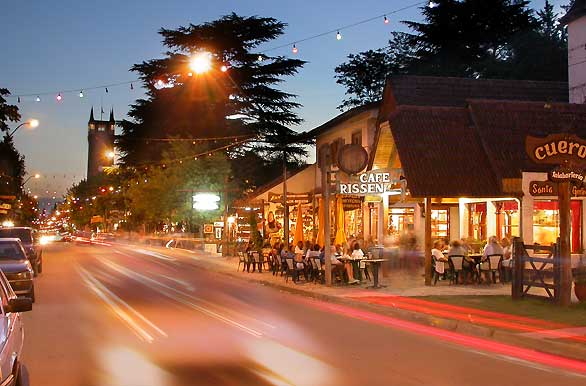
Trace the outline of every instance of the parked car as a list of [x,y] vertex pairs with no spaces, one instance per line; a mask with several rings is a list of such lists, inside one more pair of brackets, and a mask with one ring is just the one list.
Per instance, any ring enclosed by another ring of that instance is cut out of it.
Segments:
[[21,364],[24,339],[24,328],[20,313],[32,310],[32,301],[28,298],[18,298],[11,288],[4,274],[0,270],[0,299],[2,306],[0,313],[0,337],[2,337],[2,344],[0,347],[0,386],[25,386],[25,382],[22,377],[22,370]]
[[20,239],[25,250],[27,258],[28,258],[34,270],[35,276],[42,272],[42,247],[39,240],[36,236],[34,229],[29,227],[8,227],[4,228],[0,228],[0,238],[16,238]]
[[25,251],[20,239],[14,238],[2,238],[0,241],[0,269],[4,274],[8,280],[13,291],[18,295],[28,296],[34,303],[35,299],[35,293],[33,277],[34,273],[32,266],[25,253]]

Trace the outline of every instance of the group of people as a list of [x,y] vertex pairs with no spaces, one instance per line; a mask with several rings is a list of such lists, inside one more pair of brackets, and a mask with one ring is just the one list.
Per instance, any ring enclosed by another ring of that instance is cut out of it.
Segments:
[[[262,254],[271,256],[269,262],[274,275],[279,270],[284,271],[287,266],[286,259],[292,259],[297,272],[303,273],[307,281],[312,266],[311,259],[318,257],[322,268],[325,264],[325,252],[324,247],[316,243],[299,241],[296,245],[289,245],[288,247],[282,242],[278,241],[272,246],[268,243],[263,246]],[[355,259],[362,259],[365,254],[357,241],[352,241],[345,250],[340,244],[331,246],[330,260],[332,265],[332,275],[339,278],[346,283],[352,284],[359,283],[359,280],[354,279],[354,274],[352,265],[348,260]],[[250,243],[247,248],[247,252],[253,251]],[[277,258],[280,264],[272,263]]]
[[[511,266],[512,260],[511,247],[511,243],[508,238],[504,238],[499,242],[496,236],[491,236],[488,240],[479,263],[469,256],[473,251],[471,247],[467,244],[465,240],[454,240],[450,242],[449,249],[447,249],[444,241],[440,239],[435,241],[431,252],[435,262],[435,271],[441,275],[445,275],[445,269],[448,262],[448,258],[454,256],[464,256],[462,267],[465,274],[462,278],[463,283],[467,283],[469,276],[476,276],[479,282],[484,281],[480,274],[482,264],[487,264],[488,256],[495,255],[502,255],[501,268],[502,272],[506,272]],[[485,280],[490,282],[490,278],[486,277]]]

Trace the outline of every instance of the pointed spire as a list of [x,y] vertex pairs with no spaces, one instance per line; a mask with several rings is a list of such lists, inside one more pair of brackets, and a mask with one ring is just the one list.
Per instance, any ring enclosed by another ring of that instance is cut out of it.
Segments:
[[89,122],[87,123],[93,123],[95,121],[94,116],[93,106],[92,106],[90,114]]
[[112,107],[110,114],[109,122],[114,123],[115,123],[113,109]]

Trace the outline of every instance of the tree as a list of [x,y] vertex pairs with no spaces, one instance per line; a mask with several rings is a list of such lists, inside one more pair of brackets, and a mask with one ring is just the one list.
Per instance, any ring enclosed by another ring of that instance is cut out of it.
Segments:
[[21,117],[18,111],[18,107],[16,106],[7,104],[5,97],[11,93],[6,89],[0,87],[0,131],[8,131],[9,129],[7,122],[10,121],[14,122],[18,122]]
[[386,48],[375,51],[369,51],[349,56],[347,61],[336,68],[337,82],[345,86],[347,98],[338,108],[345,109],[364,104],[382,98],[384,84],[387,77],[400,74],[515,79],[554,80],[567,81],[567,60],[565,31],[558,21],[549,1],[536,15],[528,6],[528,2],[520,0],[437,0],[434,7],[423,7],[424,22],[403,21],[411,29],[411,33],[395,32]]
[[[142,162],[160,160],[168,144],[162,142],[148,141],[149,138],[166,138],[172,136],[198,139],[222,136],[245,135],[254,136],[259,143],[275,144],[274,138],[293,138],[296,134],[290,127],[302,122],[294,110],[300,106],[294,101],[295,95],[279,90],[276,86],[283,81],[283,77],[295,75],[305,62],[280,56],[269,56],[258,51],[259,45],[270,41],[283,34],[285,24],[273,18],[257,17],[243,17],[233,13],[217,20],[197,25],[192,24],[174,29],[160,29],[164,45],[170,50],[163,59],[153,59],[134,66],[132,70],[138,72],[147,92],[147,98],[139,100],[132,106],[129,114],[133,121],[123,121],[123,132],[116,143],[123,152],[123,162],[127,165],[134,165]],[[213,68],[208,74],[190,74],[189,64],[193,56],[204,52],[209,53]],[[204,142],[208,148],[218,147],[230,142],[217,139],[215,143]],[[220,67],[225,65],[228,71],[222,72]],[[259,149],[267,150],[263,144]]]
[[11,93],[6,89],[0,87],[0,131],[5,131],[6,133],[2,142],[0,142],[0,195],[20,195],[22,191],[22,186],[25,170],[24,158],[17,150],[12,139],[8,134],[9,129],[8,122],[18,122],[20,118],[17,106],[9,105],[4,97]]

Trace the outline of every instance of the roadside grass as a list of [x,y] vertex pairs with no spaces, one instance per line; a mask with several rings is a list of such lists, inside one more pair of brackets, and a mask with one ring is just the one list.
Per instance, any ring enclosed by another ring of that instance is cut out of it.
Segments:
[[561,307],[544,300],[534,299],[526,299],[518,301],[513,301],[510,296],[500,295],[498,296],[423,296],[418,298],[428,301],[453,305],[520,316],[528,317],[575,326],[586,326],[586,303],[573,304],[567,307]]

